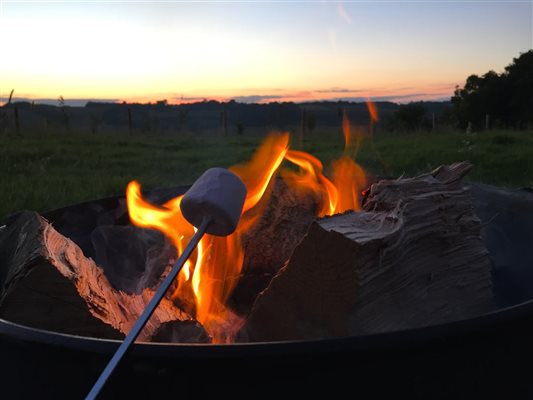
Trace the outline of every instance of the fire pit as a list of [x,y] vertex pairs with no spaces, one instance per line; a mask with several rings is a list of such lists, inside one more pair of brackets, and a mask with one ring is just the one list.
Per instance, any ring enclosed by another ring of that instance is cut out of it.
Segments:
[[[533,253],[522,234],[530,225],[533,195],[527,191],[507,191],[480,185],[471,185],[476,210],[484,222],[484,237],[496,258],[493,274],[496,296],[499,302],[513,305],[481,317],[430,327],[371,335],[323,340],[238,344],[234,345],[138,343],[110,381],[104,392],[109,398],[151,396],[173,393],[178,386],[181,394],[213,394],[225,391],[247,393],[254,385],[263,392],[277,392],[285,384],[304,393],[312,393],[319,388],[334,392],[344,390],[370,390],[374,393],[409,393],[416,397],[444,397],[471,392],[526,397],[531,391],[527,369],[522,369],[533,353],[533,301],[523,301],[531,295],[533,288],[530,269]],[[35,329],[0,319],[0,351],[3,356],[2,369],[2,394],[22,397],[60,398],[80,398],[85,395],[118,345],[119,341],[73,336]],[[95,224],[94,215],[115,209],[125,202],[123,198],[116,197],[71,206],[44,214],[63,234],[73,227],[68,220],[76,215],[87,224]],[[155,201],[164,201],[186,191],[186,186],[173,189],[154,191],[148,196]],[[513,258],[502,257],[507,253],[517,255]]]
[[[192,292],[174,299],[182,311],[175,311],[169,299],[143,337],[155,343],[137,343],[104,392],[109,396],[168,394],[179,382],[187,382],[181,392],[199,393],[259,385],[275,388],[288,383],[310,393],[317,388],[342,389],[353,387],[355,376],[361,388],[388,383],[401,390],[425,394],[470,389],[490,393],[503,387],[498,382],[518,379],[522,373],[508,365],[531,354],[530,336],[533,306],[532,250],[523,236],[533,225],[530,219],[533,195],[527,191],[512,191],[475,184],[466,189],[459,181],[471,166],[466,163],[441,168],[416,178],[382,181],[373,185],[362,213],[341,212],[359,207],[358,202],[337,210],[341,214],[315,222],[293,207],[284,208],[304,222],[304,232],[294,240],[296,226],[284,227],[283,245],[293,241],[288,251],[280,244],[272,254],[282,253],[276,273],[243,275],[242,282],[234,282],[221,294],[238,314],[233,315],[223,304],[214,315],[211,304],[202,318],[201,303],[191,301]],[[121,327],[138,304],[143,304],[144,291],[132,265],[141,256],[146,267],[148,259],[160,270],[140,275],[145,287],[153,286],[164,271],[166,248],[159,247],[155,258],[148,248],[134,247],[120,253],[121,263],[113,263],[114,254],[94,244],[118,238],[105,232],[125,231],[121,246],[132,244],[125,198],[116,197],[76,205],[44,214],[47,222],[31,215],[24,217],[44,228],[49,261],[56,268],[66,268],[60,284],[77,288],[72,293],[86,301],[93,317],[87,313],[90,328],[102,333],[93,338],[80,334],[75,322],[62,334],[49,327],[53,320],[19,305],[27,301],[25,296],[12,293],[32,293],[34,283],[21,276],[5,294],[0,327],[2,354],[9,355],[10,363],[3,366],[9,393],[77,397],[84,395],[119,342]],[[166,204],[170,210],[186,187],[154,191],[143,196],[134,184],[128,191],[129,216],[139,224],[151,227],[155,224],[145,212],[160,212],[155,204]],[[314,267],[314,250],[333,251],[333,265],[339,264],[325,275]],[[286,174],[282,183],[273,182],[273,203],[283,197],[284,186],[311,176]],[[352,270],[344,261],[346,248],[350,260],[356,256],[361,267],[353,284],[343,290]],[[314,298],[301,302],[315,289],[317,276],[321,286],[334,294],[317,303]],[[87,255],[103,262],[109,284],[84,256],[78,256],[77,245]],[[316,172],[318,167],[295,151],[288,155],[307,171]],[[401,308],[413,289],[418,303],[407,312]],[[284,209],[278,204],[273,208],[263,207],[261,217],[280,218],[274,211]],[[331,204],[309,203],[308,207],[325,216]],[[12,218],[2,230],[17,232]],[[57,254],[49,242],[63,240]],[[407,257],[399,257],[396,248],[408,248]],[[28,375],[37,379],[32,385],[23,385]],[[179,250],[181,236],[170,235]],[[427,214],[426,199],[430,199],[434,210]],[[201,326],[189,320],[187,313],[195,315]],[[158,238],[148,237],[138,243],[150,243]],[[129,263],[129,272],[115,269]],[[448,219],[434,222],[435,215]],[[326,178],[314,174],[315,182]],[[222,279],[211,277],[216,286]],[[451,275],[458,283],[447,283]],[[221,344],[229,338],[237,343]],[[180,293],[179,281],[173,293]],[[481,225],[472,212],[472,203]],[[179,226],[174,221],[166,227]]]

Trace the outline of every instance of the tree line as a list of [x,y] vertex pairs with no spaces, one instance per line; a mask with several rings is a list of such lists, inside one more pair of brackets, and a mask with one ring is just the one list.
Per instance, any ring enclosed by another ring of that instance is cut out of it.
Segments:
[[491,70],[481,76],[471,74],[467,79],[464,87],[457,87],[452,98],[453,113],[459,127],[465,129],[469,128],[474,129],[506,128],[524,129],[533,125],[533,50],[529,50],[516,58],[499,74]]
[[[0,108],[0,133],[7,131],[62,129],[69,131],[74,128],[81,131],[88,129],[93,133],[103,130],[120,130],[147,132],[194,132],[217,129],[227,133],[229,129],[241,136],[249,127],[267,127],[284,130],[295,126],[310,132],[318,126],[340,126],[343,113],[347,113],[351,122],[360,125],[368,124],[368,112],[365,104],[339,101],[312,102],[299,104],[290,102],[259,104],[244,104],[232,100],[228,102],[207,101],[173,106],[162,100],[154,104],[104,103],[87,103],[85,107],[66,107],[63,97],[59,97],[59,106],[42,105],[26,102],[11,103],[12,91],[6,104]],[[390,131],[431,131],[445,127],[459,128],[463,130],[477,130],[499,128],[524,129],[533,126],[533,49],[513,59],[501,74],[492,70],[480,76],[473,74],[468,77],[463,87],[457,86],[450,102],[415,102],[400,105],[385,101],[376,103],[379,116],[379,125]]]
[[387,125],[390,131],[430,131],[435,129],[436,125],[440,127],[447,126],[469,131],[476,130],[486,130],[498,128],[524,129],[533,126],[533,50],[529,50],[513,60],[500,75],[492,70],[480,76],[473,74],[468,77],[463,87],[457,86],[451,99],[450,107],[444,107],[437,113],[427,107],[428,102],[414,102],[400,105],[388,121]]

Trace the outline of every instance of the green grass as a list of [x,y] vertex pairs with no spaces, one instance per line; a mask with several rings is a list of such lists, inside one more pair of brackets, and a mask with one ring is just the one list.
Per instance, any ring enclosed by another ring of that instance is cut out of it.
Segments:
[[[10,212],[21,209],[47,210],[86,200],[124,193],[128,181],[138,179],[145,189],[190,183],[206,169],[213,166],[227,166],[247,160],[261,141],[261,136],[227,138],[180,136],[176,137],[75,135],[35,135],[26,137],[10,136],[0,137],[0,181],[2,192],[0,199],[0,218]],[[358,155],[358,160],[369,173],[381,176],[415,175],[427,171],[440,164],[468,159],[476,165],[468,179],[507,186],[533,186],[533,132],[491,132],[474,135],[454,134],[433,134],[377,135],[373,141],[365,141]],[[303,148],[319,158],[327,165],[331,159],[338,157],[343,151],[343,135],[321,135],[317,133],[303,141]]]

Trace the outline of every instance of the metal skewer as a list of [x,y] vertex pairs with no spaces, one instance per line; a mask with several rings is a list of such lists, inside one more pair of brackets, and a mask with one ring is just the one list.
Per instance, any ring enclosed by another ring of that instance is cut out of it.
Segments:
[[123,357],[139,335],[146,324],[185,263],[194,250],[204,234],[211,220],[206,218],[197,231],[181,255],[172,268],[172,270],[162,283],[152,299],[134,325],[103,371],[86,398],[88,400],[94,400],[97,396]]

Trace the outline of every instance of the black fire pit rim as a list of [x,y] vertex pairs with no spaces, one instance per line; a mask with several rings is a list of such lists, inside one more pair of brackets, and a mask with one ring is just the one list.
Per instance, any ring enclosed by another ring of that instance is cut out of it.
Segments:
[[[120,201],[125,201],[125,194],[119,195],[109,196],[97,199],[87,200],[80,202],[70,204],[60,207],[47,210],[39,213],[45,218],[52,222],[57,218],[59,213],[85,207],[89,205],[97,202],[101,204],[112,203],[116,203]],[[142,191],[143,195],[148,196],[149,201],[151,196],[157,196],[160,200],[156,203],[162,203],[169,200],[174,197],[184,194],[192,185],[181,185],[170,188],[162,187],[154,188]]]
[[[533,299],[525,302],[476,317],[442,324],[396,331],[357,336],[308,340],[219,344],[173,343],[143,342],[134,344],[131,351],[138,356],[151,356],[167,358],[181,357],[186,358],[236,358],[265,356],[328,353],[351,351],[365,352],[393,348],[404,348],[417,347],[433,341],[445,341],[468,334],[481,335],[488,331],[503,327],[508,323],[520,319],[531,319],[533,315]],[[122,341],[116,340],[79,336],[44,330],[17,324],[0,318],[0,335],[18,341],[43,344],[95,353],[112,354]]]

